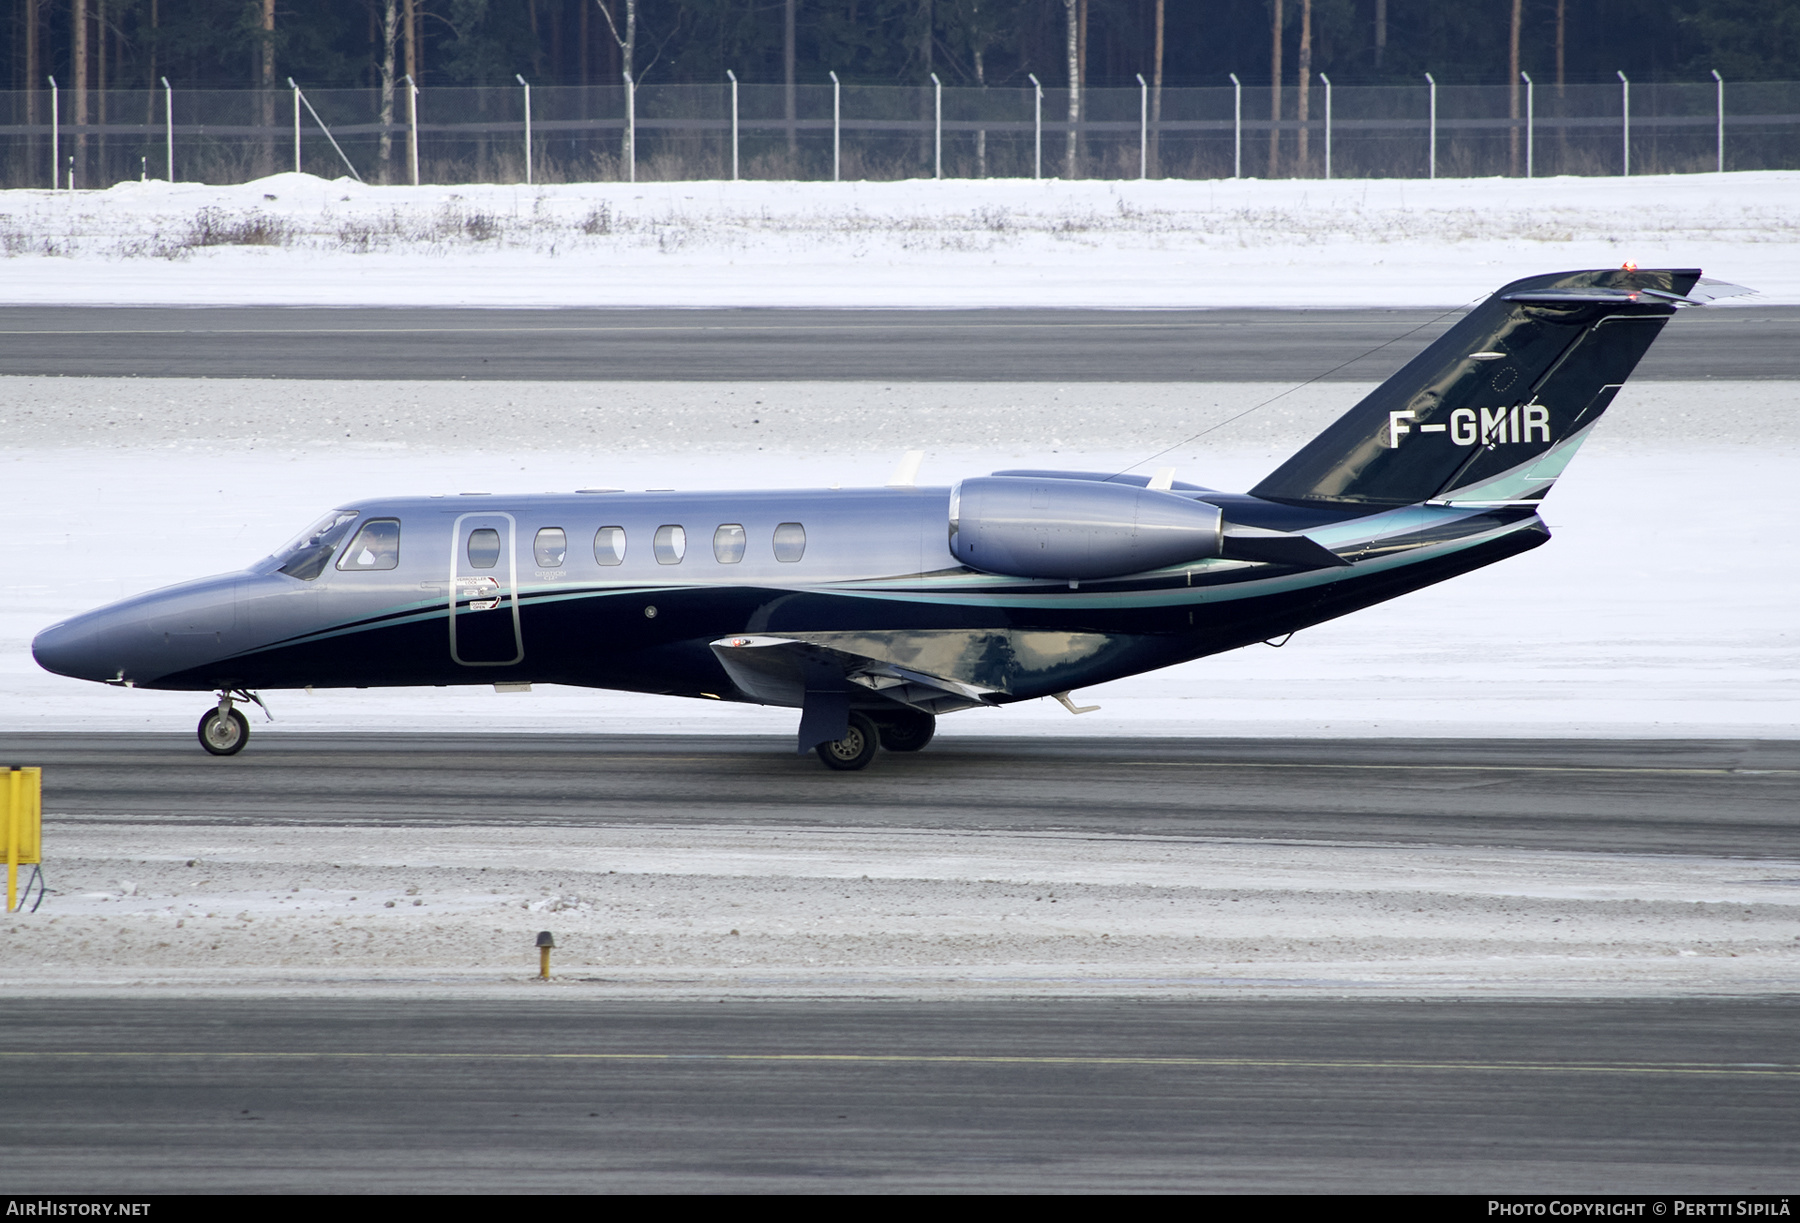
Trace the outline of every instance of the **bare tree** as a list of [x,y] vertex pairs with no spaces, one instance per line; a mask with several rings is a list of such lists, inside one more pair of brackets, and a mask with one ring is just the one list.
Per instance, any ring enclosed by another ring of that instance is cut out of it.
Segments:
[[1279,166],[1279,124],[1282,112],[1282,42],[1283,8],[1282,0],[1273,0],[1272,10],[1271,91],[1270,115],[1271,119],[1268,148],[1268,178],[1277,177]]
[[1520,117],[1520,45],[1522,14],[1522,0],[1512,0],[1509,39],[1509,116],[1512,121],[1509,131],[1509,171],[1512,176],[1518,176],[1520,168],[1520,135],[1517,122]]
[[1565,79],[1564,73],[1565,65],[1565,32],[1566,0],[1557,0],[1556,15],[1555,54],[1556,59],[1555,68],[1556,83],[1560,99],[1564,87]]
[[259,169],[265,174],[273,172],[275,162],[274,109],[275,60],[274,53],[275,0],[260,0],[257,84],[261,95],[261,124],[266,132],[263,143]]
[[1310,113],[1310,78],[1312,74],[1312,51],[1311,32],[1312,0],[1302,0],[1302,16],[1297,68],[1297,117],[1299,124],[1297,135],[1297,173],[1303,176],[1310,174],[1309,135],[1308,124]]
[[43,78],[40,69],[39,26],[40,22],[38,0],[24,0],[23,9],[25,71],[26,109],[26,123],[34,125],[38,122],[38,91]]
[[[72,34],[71,63],[74,86],[74,124],[86,125],[88,121],[88,29],[89,21],[87,0],[72,0]],[[78,134],[75,141],[77,157],[84,173],[87,139],[85,134]]]
[[[796,16],[797,0],[785,0],[784,13],[783,48],[784,72],[784,113],[788,151],[791,158],[797,155],[796,35]],[[930,36],[928,26],[926,36],[928,41]]]
[[1077,145],[1076,126],[1080,118],[1081,68],[1080,58],[1078,0],[1064,0],[1067,28],[1066,32],[1069,90],[1067,113],[1069,128],[1066,139],[1065,156],[1065,178],[1072,179],[1076,176]]
[[[106,0],[96,0],[95,27],[96,74],[95,78],[96,122],[104,128],[107,121],[107,23]],[[104,132],[97,137],[97,185],[101,185],[107,168],[107,144]]]
[[380,62],[380,120],[382,127],[379,145],[379,153],[384,181],[391,181],[392,134],[391,129],[394,119],[396,53],[399,19],[398,0],[385,0],[382,18],[382,58]]
[[[625,18],[623,35],[603,0],[594,0],[620,50],[622,57],[622,73],[627,90],[635,88],[636,80],[635,52],[637,37],[637,0],[623,0],[625,7]],[[629,163],[636,155],[632,145],[633,132],[627,127],[622,136],[621,158]]]
[[1164,51],[1165,44],[1164,35],[1165,0],[1155,0],[1154,13],[1154,42],[1151,110],[1150,118],[1152,127],[1150,140],[1149,159],[1152,174],[1161,177],[1160,148],[1160,128],[1162,103]]

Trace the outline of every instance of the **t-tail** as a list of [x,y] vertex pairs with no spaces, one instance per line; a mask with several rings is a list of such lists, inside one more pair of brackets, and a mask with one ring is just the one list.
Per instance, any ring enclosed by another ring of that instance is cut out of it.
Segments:
[[1281,502],[1379,508],[1435,501],[1514,503],[1543,498],[1676,309],[1744,290],[1702,281],[1699,269],[1625,269],[1548,274],[1520,280],[1503,287],[1250,491],[1256,497]]

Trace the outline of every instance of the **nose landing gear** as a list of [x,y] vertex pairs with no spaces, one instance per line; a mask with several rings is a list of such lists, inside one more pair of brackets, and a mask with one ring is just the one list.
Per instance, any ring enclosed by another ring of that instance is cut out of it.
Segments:
[[234,705],[234,698],[242,698],[262,707],[267,716],[267,709],[257,695],[242,690],[221,692],[218,705],[207,711],[198,724],[197,735],[203,749],[214,756],[231,756],[241,751],[247,742],[250,733],[247,719]]

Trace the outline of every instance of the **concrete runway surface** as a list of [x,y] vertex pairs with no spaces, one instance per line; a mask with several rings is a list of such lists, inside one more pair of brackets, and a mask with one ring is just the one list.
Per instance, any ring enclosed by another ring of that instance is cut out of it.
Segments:
[[1051,831],[1780,857],[1793,855],[1800,818],[1800,742],[1650,740],[1646,741],[942,738],[920,754],[885,753],[865,772],[839,775],[794,752],[786,737],[510,735],[334,735],[254,732],[242,755],[220,759],[205,756],[191,735],[22,733],[0,736],[0,761],[44,766],[46,822],[461,827],[624,824]]
[[[0,307],[0,374],[141,377],[749,381],[806,380],[1133,382],[1301,381],[1317,377],[1364,382],[1386,378],[1451,324],[1458,311],[1383,310],[947,311],[485,309]],[[1641,380],[1794,378],[1800,307],[1724,307],[1687,311],[1664,332],[1634,376]]]
[[921,1003],[867,1001],[598,1003],[543,990],[530,1001],[17,998],[0,1001],[8,1107],[0,1121],[0,1157],[11,1194],[203,1192],[794,1192],[1325,1191],[1493,1193],[1789,1193],[1800,1176],[1800,1000],[1585,1001],[1076,1001]]

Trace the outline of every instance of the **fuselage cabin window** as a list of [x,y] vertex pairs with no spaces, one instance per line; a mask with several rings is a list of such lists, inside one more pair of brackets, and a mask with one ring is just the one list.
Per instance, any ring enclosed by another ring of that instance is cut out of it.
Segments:
[[391,570],[397,568],[399,555],[400,524],[397,519],[374,519],[365,523],[352,542],[339,558],[336,567],[341,571]]
[[653,543],[654,553],[658,564],[673,565],[681,563],[685,555],[686,543],[685,529],[681,526],[669,524],[659,527],[655,533]]
[[567,540],[565,531],[559,527],[545,527],[537,532],[534,543],[534,558],[538,567],[544,569],[553,569],[561,567],[564,563],[567,551]]
[[714,557],[720,564],[735,564],[742,561],[746,548],[746,529],[740,524],[723,524],[716,529],[713,542]]
[[598,529],[594,539],[594,556],[597,563],[603,566],[616,566],[622,564],[626,555],[626,532],[621,526],[605,526]]
[[800,561],[804,556],[806,545],[806,533],[803,524],[795,522],[779,524],[775,529],[773,537],[773,547],[776,559],[781,562],[792,563]]
[[470,566],[476,569],[490,569],[495,567],[500,556],[501,548],[500,535],[496,529],[488,528],[479,528],[470,533],[467,545],[467,555]]

